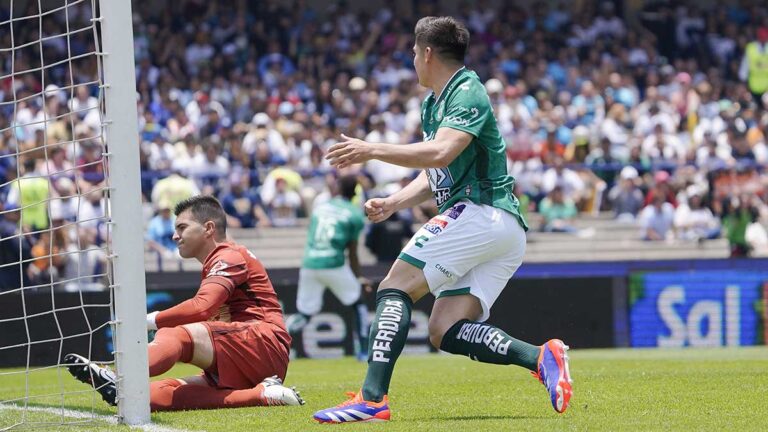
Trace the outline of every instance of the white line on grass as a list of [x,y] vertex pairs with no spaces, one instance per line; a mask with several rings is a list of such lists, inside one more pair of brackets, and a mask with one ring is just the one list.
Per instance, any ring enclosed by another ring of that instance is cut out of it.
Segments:
[[[119,424],[115,416],[102,415],[63,408],[43,407],[29,406],[25,407],[12,404],[0,404],[0,410],[13,410],[37,412],[41,412],[54,415],[62,416],[79,419],[89,419],[102,421],[114,425]],[[129,427],[147,432],[186,432],[186,431],[158,425],[151,424],[143,425],[129,426]]]

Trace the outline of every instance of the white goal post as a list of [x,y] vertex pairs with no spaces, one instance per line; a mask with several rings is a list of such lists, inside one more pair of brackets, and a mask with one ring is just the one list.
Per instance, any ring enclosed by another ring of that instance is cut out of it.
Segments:
[[[131,0],[2,0],[0,7],[0,431],[19,428],[75,426],[95,422],[137,425],[150,423],[143,220]],[[117,417],[97,413],[107,408],[96,391],[69,375],[64,358],[67,353],[76,353],[98,364],[113,365],[117,378]]]
[[111,245],[114,256],[113,267],[115,327],[115,359],[118,376],[118,414],[121,421],[127,424],[141,424],[150,422],[148,362],[147,354],[146,302],[140,181],[139,150],[139,139],[138,135],[131,2],[127,0],[100,0],[100,19],[103,48],[102,56],[105,90],[105,132],[108,152],[107,156],[110,186],[111,224]]

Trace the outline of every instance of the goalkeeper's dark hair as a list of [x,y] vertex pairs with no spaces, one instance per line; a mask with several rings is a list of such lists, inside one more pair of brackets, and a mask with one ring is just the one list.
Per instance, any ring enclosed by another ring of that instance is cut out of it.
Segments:
[[420,19],[415,26],[415,36],[416,44],[422,49],[430,46],[441,60],[448,62],[463,63],[469,43],[470,35],[465,25],[452,17],[447,16],[441,17],[428,16]]
[[178,203],[174,209],[174,213],[177,217],[186,210],[190,210],[193,219],[200,224],[204,224],[205,222],[212,221],[215,225],[220,238],[226,237],[226,230],[227,226],[226,219],[226,215],[220,203],[215,197],[209,196],[197,195],[184,200]]
[[355,196],[357,184],[358,184],[357,177],[356,175],[344,175],[337,180],[338,190],[339,195],[349,200],[351,200]]

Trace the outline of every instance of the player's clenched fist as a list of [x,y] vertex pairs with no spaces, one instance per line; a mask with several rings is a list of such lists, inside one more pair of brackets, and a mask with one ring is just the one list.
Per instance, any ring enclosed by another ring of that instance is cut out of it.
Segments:
[[385,198],[374,198],[368,200],[365,204],[365,211],[368,218],[371,222],[377,223],[385,220],[390,217],[395,210],[395,208],[393,204]]

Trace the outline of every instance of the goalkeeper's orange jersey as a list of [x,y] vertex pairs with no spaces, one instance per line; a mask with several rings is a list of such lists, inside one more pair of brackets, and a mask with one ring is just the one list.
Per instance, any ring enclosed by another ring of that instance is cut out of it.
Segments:
[[221,243],[206,258],[203,266],[201,286],[211,283],[219,284],[228,290],[229,296],[219,309],[218,313],[210,319],[213,321],[234,322],[243,322],[256,320],[273,324],[285,330],[281,308],[275,292],[267,273],[262,264],[249,250],[242,246],[234,243]]

